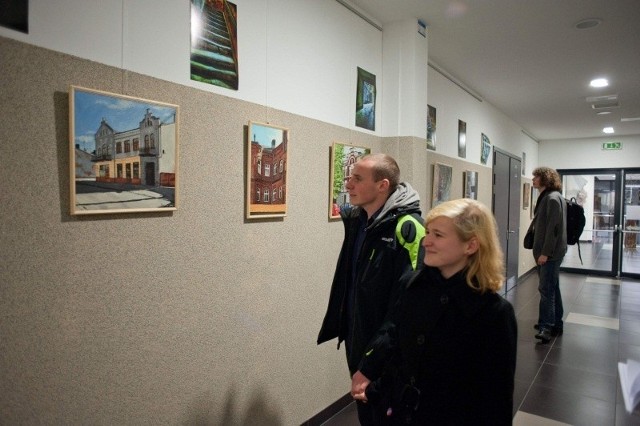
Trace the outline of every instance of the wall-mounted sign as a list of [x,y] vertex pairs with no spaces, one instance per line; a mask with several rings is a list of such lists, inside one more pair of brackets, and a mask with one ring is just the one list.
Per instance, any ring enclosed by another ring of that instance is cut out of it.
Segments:
[[621,150],[622,148],[622,143],[620,142],[606,142],[602,144],[602,149],[605,150]]

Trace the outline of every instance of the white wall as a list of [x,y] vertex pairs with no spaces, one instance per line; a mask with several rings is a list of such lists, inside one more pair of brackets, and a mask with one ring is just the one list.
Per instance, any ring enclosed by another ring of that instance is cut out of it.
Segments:
[[[541,165],[559,169],[606,168],[625,168],[640,167],[640,135],[635,136],[612,136],[600,138],[578,139],[551,141],[541,141],[539,145],[539,160]],[[601,145],[605,142],[622,142],[622,150],[603,150]]]
[[[176,83],[293,113],[359,131],[365,131],[355,126],[355,92],[358,66],[377,76],[378,93],[382,94],[382,32],[367,23],[334,0],[237,0],[239,60],[239,89],[235,91],[190,80],[190,1],[126,0],[108,0],[97,2],[81,0],[30,0],[29,5],[29,35],[0,27],[0,35],[31,44]],[[384,100],[380,95],[377,100],[378,109]],[[374,134],[381,134],[382,129],[377,126]]]

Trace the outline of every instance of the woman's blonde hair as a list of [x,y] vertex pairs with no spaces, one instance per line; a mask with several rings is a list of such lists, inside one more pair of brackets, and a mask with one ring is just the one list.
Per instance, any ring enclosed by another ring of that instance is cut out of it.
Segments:
[[452,219],[458,235],[462,241],[466,242],[475,237],[478,242],[478,250],[470,256],[466,276],[466,282],[470,287],[483,293],[487,291],[496,292],[503,286],[505,278],[503,253],[498,238],[496,221],[490,210],[483,204],[475,200],[465,198],[448,201],[440,204],[431,210],[426,216],[425,225],[429,224],[432,220],[443,216]]

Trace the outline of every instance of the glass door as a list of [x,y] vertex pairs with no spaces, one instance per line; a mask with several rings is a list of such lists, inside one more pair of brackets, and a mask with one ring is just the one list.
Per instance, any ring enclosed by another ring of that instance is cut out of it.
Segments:
[[640,277],[640,253],[638,249],[640,229],[640,170],[606,169],[594,169],[590,170],[558,170],[563,179],[563,195],[568,199],[573,198],[585,208],[586,224],[578,245],[569,246],[561,269],[570,272],[580,272],[603,275]]
[[623,191],[622,221],[619,227],[621,231],[622,246],[621,250],[620,269],[621,275],[640,277],[640,253],[638,245],[640,244],[640,170],[636,169],[623,171],[624,181]]

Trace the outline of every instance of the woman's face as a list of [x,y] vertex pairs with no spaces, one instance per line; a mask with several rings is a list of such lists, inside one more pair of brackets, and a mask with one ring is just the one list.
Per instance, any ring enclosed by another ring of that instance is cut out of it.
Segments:
[[447,217],[441,216],[432,220],[426,227],[426,234],[422,244],[425,250],[425,259],[424,261],[426,265],[438,268],[444,277],[448,278],[464,268],[467,264],[469,256],[475,252],[476,243],[475,238],[466,242],[462,241],[457,234],[453,220]]

